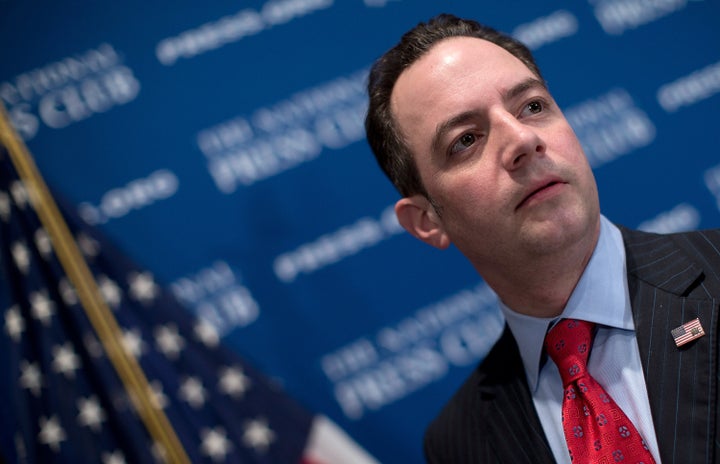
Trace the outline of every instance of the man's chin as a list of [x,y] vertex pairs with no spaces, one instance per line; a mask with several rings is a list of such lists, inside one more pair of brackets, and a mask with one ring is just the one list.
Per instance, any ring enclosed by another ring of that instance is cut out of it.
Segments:
[[537,218],[526,223],[521,232],[520,242],[538,254],[545,254],[569,252],[573,248],[584,243],[588,246],[594,246],[594,234],[595,222],[587,217],[579,217],[575,215],[563,214],[547,217]]

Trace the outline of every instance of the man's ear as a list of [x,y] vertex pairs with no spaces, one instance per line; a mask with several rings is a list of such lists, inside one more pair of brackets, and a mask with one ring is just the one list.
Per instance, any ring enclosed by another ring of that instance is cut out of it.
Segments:
[[439,249],[446,249],[450,244],[450,239],[445,231],[439,216],[430,202],[425,196],[418,194],[409,197],[405,197],[399,200],[395,205],[395,211],[399,222],[411,235],[424,242]]

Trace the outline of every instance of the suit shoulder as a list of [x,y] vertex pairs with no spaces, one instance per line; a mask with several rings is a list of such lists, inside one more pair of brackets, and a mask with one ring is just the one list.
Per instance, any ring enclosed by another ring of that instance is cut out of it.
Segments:
[[714,253],[720,254],[718,248],[720,245],[720,229],[710,229],[687,231],[671,233],[666,234],[637,230],[618,225],[627,246],[640,247],[650,244],[657,243],[672,242],[683,248],[690,246],[710,246],[714,249]]
[[626,257],[628,274],[676,294],[689,297],[691,291],[702,286],[702,290],[717,295],[720,291],[720,229],[711,229],[665,234],[652,233],[629,229],[620,226],[626,250]]
[[514,340],[507,328],[483,361],[470,374],[447,402],[425,431],[424,448],[428,462],[491,462],[490,455],[492,449],[486,427],[491,419],[491,398],[495,395],[498,388],[502,388],[513,377],[515,383],[525,383],[524,373]]
[[[464,381],[442,408],[426,429],[424,439],[424,449],[426,458],[429,463],[440,462],[447,462],[452,457],[457,457],[459,453],[471,453],[467,449],[477,450],[483,447],[483,425],[486,414],[481,397],[480,387],[482,375],[480,373],[482,362]],[[471,458],[460,462],[473,462]],[[474,460],[478,462],[486,462],[483,460]]]

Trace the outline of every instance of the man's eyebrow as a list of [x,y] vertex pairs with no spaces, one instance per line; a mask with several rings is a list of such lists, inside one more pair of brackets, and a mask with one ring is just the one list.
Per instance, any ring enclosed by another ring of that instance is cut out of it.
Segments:
[[542,81],[536,78],[528,78],[509,89],[504,97],[505,100],[509,100],[515,98],[520,95],[531,89],[536,89],[547,90],[546,84]]
[[470,110],[456,115],[437,126],[431,142],[431,153],[436,153],[440,150],[442,141],[446,133],[450,131],[454,127],[464,124],[467,121],[480,117],[480,112],[476,110]]
[[[469,110],[456,115],[438,125],[433,136],[431,143],[431,153],[438,153],[442,140],[446,133],[455,127],[480,116],[479,110]],[[527,78],[509,89],[502,98],[507,101],[515,98],[532,89],[539,89],[546,90],[547,88],[544,82],[536,78]]]

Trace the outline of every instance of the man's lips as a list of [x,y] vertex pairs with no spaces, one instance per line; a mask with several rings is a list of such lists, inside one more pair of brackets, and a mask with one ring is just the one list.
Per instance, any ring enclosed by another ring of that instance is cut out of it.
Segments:
[[534,185],[518,204],[516,207],[517,210],[528,204],[531,200],[538,199],[538,200],[547,195],[552,194],[556,189],[558,187],[565,184],[562,180],[553,178],[554,179],[547,179]]

